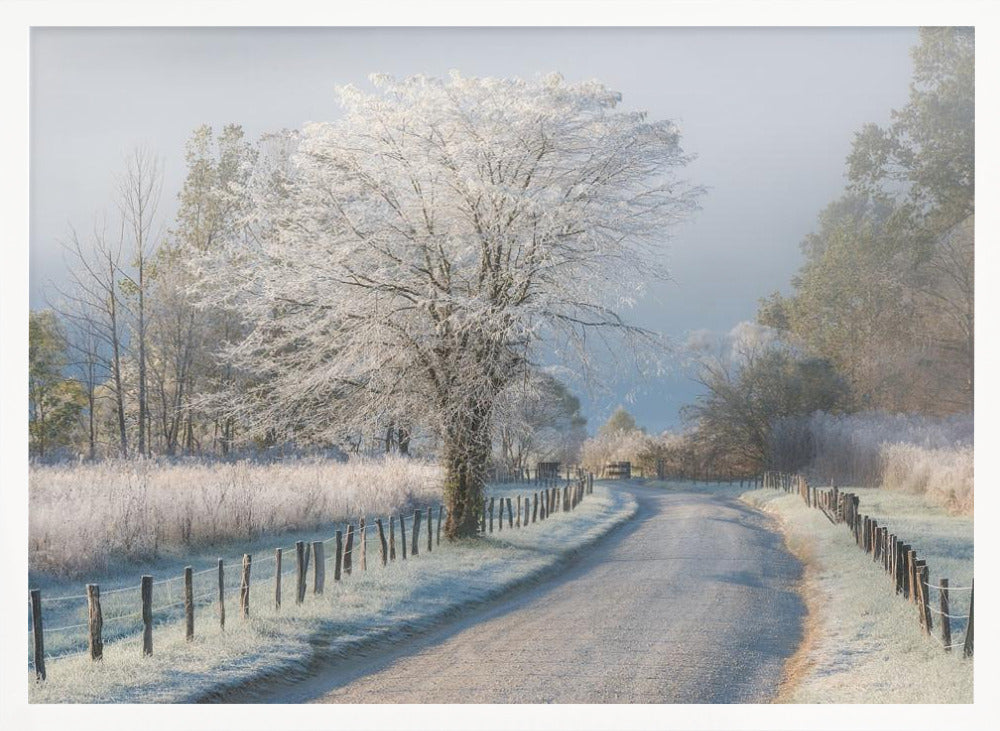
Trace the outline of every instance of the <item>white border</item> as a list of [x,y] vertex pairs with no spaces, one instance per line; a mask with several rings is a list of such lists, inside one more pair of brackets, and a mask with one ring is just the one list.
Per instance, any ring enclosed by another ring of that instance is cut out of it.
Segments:
[[[62,2],[34,1],[0,3],[0,86],[3,163],[0,184],[2,263],[0,270],[0,376],[4,385],[0,399],[0,463],[2,470],[0,525],[4,587],[0,658],[0,724],[5,728],[95,728],[194,729],[351,728],[467,729],[472,728],[574,729],[675,728],[787,729],[824,728],[993,728],[997,717],[996,633],[987,612],[977,631],[976,703],[971,706],[640,706],[580,705],[487,707],[473,706],[174,707],[154,710],[137,706],[28,706],[21,641],[25,607],[27,552],[26,392],[28,276],[28,38],[30,26],[168,25],[261,26],[333,25],[340,26],[644,26],[975,25],[977,29],[977,184],[980,200],[989,203],[997,191],[997,158],[996,69],[1000,69],[996,3],[968,0],[910,2],[885,0],[812,2],[783,0],[570,2],[566,0],[467,2],[443,1],[357,3],[343,6],[288,0],[265,2]],[[979,209],[978,388],[980,457],[977,535],[981,606],[992,607],[997,592],[988,572],[997,545],[983,529],[997,516],[997,503],[990,485],[997,473],[989,448],[996,432],[991,423],[998,390],[991,383],[997,351],[989,318],[996,311],[993,278],[997,272],[996,205]]]

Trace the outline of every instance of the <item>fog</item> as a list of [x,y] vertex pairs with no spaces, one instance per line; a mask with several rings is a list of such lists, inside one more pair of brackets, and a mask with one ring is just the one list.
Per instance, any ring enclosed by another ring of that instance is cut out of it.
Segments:
[[[776,289],[785,290],[800,261],[798,245],[822,207],[839,195],[853,133],[865,122],[888,122],[890,110],[905,104],[911,72],[909,50],[918,37],[915,28],[725,29],[39,29],[32,31],[31,66],[30,305],[43,308],[52,285],[66,278],[59,244],[73,226],[86,233],[97,214],[114,204],[114,175],[121,170],[125,152],[142,143],[163,157],[165,173],[161,228],[168,228],[184,173],[183,144],[196,125],[241,123],[252,140],[265,132],[338,116],[334,85],[365,85],[369,73],[445,75],[452,68],[469,75],[530,77],[557,70],[570,80],[596,78],[622,93],[624,106],[680,122],[685,150],[696,155],[685,177],[709,188],[698,213],[675,231],[666,255],[674,281],[654,287],[632,315],[637,324],[667,333],[680,349],[692,332],[728,333],[738,322],[753,319],[758,299]],[[642,425],[654,432],[678,423],[678,409],[699,391],[679,365],[667,377],[643,383],[625,371],[611,393],[588,396],[586,412],[594,428],[622,401]]]

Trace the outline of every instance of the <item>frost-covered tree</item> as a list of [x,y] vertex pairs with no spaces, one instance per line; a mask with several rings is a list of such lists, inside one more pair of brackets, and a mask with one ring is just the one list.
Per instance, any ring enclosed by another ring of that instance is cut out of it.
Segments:
[[580,447],[586,438],[586,418],[582,416],[580,402],[561,381],[548,373],[530,373],[503,396],[495,415],[497,437],[495,460],[507,470],[514,473],[531,469],[533,462],[561,462],[566,465],[578,463]]
[[232,355],[262,376],[263,387],[250,395],[257,424],[330,439],[361,423],[421,423],[438,434],[448,510],[447,535],[453,537],[474,534],[491,447],[494,410],[501,395],[539,359],[543,348],[573,357],[586,366],[589,343],[612,334],[634,343],[650,335],[626,323],[621,314],[650,278],[663,274],[651,255],[664,241],[667,228],[692,209],[699,190],[675,178],[687,161],[675,123],[619,109],[620,95],[596,82],[571,84],[554,74],[537,81],[464,77],[456,73],[448,79],[372,77],[374,94],[349,86],[339,90],[344,113],[337,121],[306,125],[280,179],[274,167],[260,186],[254,245],[237,249],[205,271],[216,292],[239,306],[252,330]]
[[170,235],[155,255],[150,343],[150,368],[153,396],[152,408],[161,431],[164,451],[171,456],[181,447],[189,454],[195,452],[202,439],[210,436],[222,454],[227,454],[234,440],[234,419],[213,404],[217,396],[231,390],[235,380],[231,363],[217,356],[218,344],[240,339],[240,318],[222,307],[197,309],[197,295],[191,291],[196,279],[189,263],[199,255],[223,246],[223,241],[244,236],[249,202],[246,185],[258,158],[255,148],[245,141],[241,126],[229,124],[216,136],[207,124],[196,128],[186,146],[187,176],[178,195],[179,206]]

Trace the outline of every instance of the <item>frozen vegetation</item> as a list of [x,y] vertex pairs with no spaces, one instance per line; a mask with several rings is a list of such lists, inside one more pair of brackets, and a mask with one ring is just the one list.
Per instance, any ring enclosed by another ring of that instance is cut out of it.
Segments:
[[[928,638],[919,626],[916,606],[895,593],[881,567],[857,547],[845,525],[832,525],[819,510],[808,508],[800,496],[772,490],[745,492],[743,499],[779,517],[790,549],[802,559],[807,568],[802,590],[810,613],[806,638],[790,668],[780,700],[798,703],[971,703],[973,699],[973,661],[962,658],[961,647],[946,654],[940,640],[938,615],[933,615],[934,635]],[[861,510],[913,545],[921,558],[927,559],[932,586],[945,577],[955,589],[950,594],[952,615],[968,615],[969,593],[958,588],[971,586],[973,571],[973,518],[948,514],[944,509],[928,505],[922,497],[893,491],[850,488],[860,499]],[[952,624],[952,644],[963,641],[966,619],[955,619]],[[931,607],[938,608],[938,591],[931,589]]]
[[801,469],[826,484],[879,486],[923,496],[931,503],[947,508],[952,513],[972,515],[974,506],[974,485],[973,418],[969,413],[943,418],[873,412],[839,415],[817,412],[811,416],[786,419],[776,424],[772,437],[772,452],[789,461],[788,469]]
[[247,548],[261,538],[296,531],[314,531],[324,525],[365,515],[382,515],[441,501],[440,468],[424,461],[399,458],[375,460],[356,459],[346,462],[318,459],[300,459],[268,464],[245,461],[229,463],[134,461],[114,461],[31,467],[29,478],[29,568],[32,573],[95,580],[98,573],[136,561],[144,561],[238,541]]
[[[139,636],[133,634],[105,645],[103,662],[93,664],[84,652],[47,662],[48,679],[44,683],[30,682],[30,702],[189,702],[264,675],[288,675],[303,671],[317,654],[344,655],[376,642],[399,639],[437,623],[471,603],[487,600],[526,580],[552,569],[573,552],[635,514],[636,504],[631,496],[598,486],[572,513],[554,512],[551,518],[523,528],[498,532],[481,539],[443,542],[429,554],[421,547],[420,555],[379,566],[372,536],[368,542],[368,571],[360,572],[356,558],[352,575],[336,583],[328,566],[325,594],[314,597],[310,588],[303,606],[294,605],[294,576],[287,574],[281,611],[274,608],[274,578],[273,549],[261,551],[262,561],[254,560],[249,622],[239,620],[234,589],[227,592],[226,630],[220,632],[216,599],[208,598],[197,605],[194,642],[185,642],[183,621],[165,621],[155,627],[153,657],[142,658]],[[504,494],[529,493],[527,486],[503,486]],[[294,561],[285,561],[284,569],[294,568]]]

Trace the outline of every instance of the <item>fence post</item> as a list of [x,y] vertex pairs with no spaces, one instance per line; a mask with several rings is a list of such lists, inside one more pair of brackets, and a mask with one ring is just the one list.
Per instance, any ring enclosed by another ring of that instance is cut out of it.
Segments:
[[921,587],[923,602],[923,609],[926,620],[927,629],[929,635],[933,627],[933,617],[930,608],[929,579],[929,568],[925,562],[922,569],[921,582]]
[[521,509],[522,497],[519,493],[517,496],[517,508],[516,527],[521,528]]
[[379,540],[379,554],[381,563],[383,567],[387,565],[388,555],[388,551],[387,542],[381,518],[376,518],[376,527]]
[[944,646],[945,652],[951,652],[950,608],[949,603],[949,581],[946,577],[939,580],[939,590],[941,621],[941,636]]
[[367,535],[367,529],[365,517],[362,516],[359,521],[360,560],[360,568],[364,573],[367,569],[366,555]]
[[426,520],[427,526],[427,549],[428,553],[432,552],[433,546],[433,519],[432,508],[428,505],[427,512],[427,516]]
[[892,578],[892,585],[898,595],[899,591],[899,582],[896,577],[896,534],[894,533],[889,536],[889,567],[887,570]]
[[513,519],[512,502],[510,497],[507,497],[506,499],[508,518],[508,524],[509,528],[513,529]]
[[913,604],[917,602],[917,565],[916,551],[909,549],[907,555],[908,594],[907,596]]
[[312,544],[312,549],[314,568],[314,584],[313,591],[314,595],[322,595],[325,587],[325,544],[321,541],[314,541]]
[[489,504],[489,533],[492,533],[494,528],[494,497],[490,497]]
[[306,579],[305,576],[305,545],[303,541],[298,541],[295,543],[296,553],[296,567],[297,573],[296,596],[296,604],[302,604],[304,600]]
[[276,611],[280,610],[281,604],[281,587],[282,565],[282,548],[275,548],[275,609]]
[[974,648],[973,645],[973,611],[974,589],[974,581],[970,593],[970,604],[968,622],[963,647],[963,657],[972,657]]
[[932,628],[930,618],[930,613],[928,609],[927,582],[928,571],[925,560],[917,560],[915,564],[916,590],[916,600],[918,611],[919,624],[929,636]]
[[152,589],[153,577],[150,575],[145,575],[141,577],[141,586],[140,590],[142,609],[142,620],[144,625],[142,654],[145,656],[151,656],[153,652],[152,619]]
[[901,551],[901,556],[902,564],[901,568],[902,588],[902,594],[904,598],[909,600],[912,586],[911,582],[910,573],[911,550],[909,544],[904,544]]
[[240,593],[240,612],[243,619],[249,618],[250,583],[251,565],[252,558],[250,554],[243,554]]
[[402,514],[399,516],[400,536],[401,556],[402,560],[406,560],[407,556],[407,540],[405,524],[405,518]]
[[194,604],[193,581],[193,568],[189,566],[184,568],[184,603],[186,622],[186,641],[193,641],[194,637]]
[[[223,558],[218,558],[218,599],[220,626],[220,630],[224,632],[225,620],[225,605],[224,601],[225,597],[224,584],[224,569]],[[280,548],[278,550],[280,557]]]
[[29,590],[32,618],[33,648],[33,657],[36,680],[46,680],[46,674],[44,656],[44,644],[41,599],[40,590]]
[[443,505],[439,505],[437,517],[436,536],[436,543],[439,547],[440,543],[442,522],[444,507]]
[[897,593],[902,594],[905,598],[906,594],[906,553],[910,547],[904,544],[897,535],[896,542],[896,579]]
[[88,610],[88,644],[91,660],[98,661],[102,659],[103,651],[102,631],[103,621],[101,609],[99,585],[93,584],[86,584],[86,591]]
[[390,515],[389,524],[389,557],[390,561],[394,561],[396,558],[395,524],[395,517]]
[[413,518],[412,533],[411,556],[415,556],[419,555],[419,532],[421,523],[422,513],[420,510],[416,510]]
[[348,524],[343,559],[343,574],[350,577],[352,570],[353,558],[354,528],[353,524]]
[[335,533],[335,554],[334,577],[334,581],[336,582],[341,580],[341,570],[343,558],[343,535],[341,530],[337,530]]

